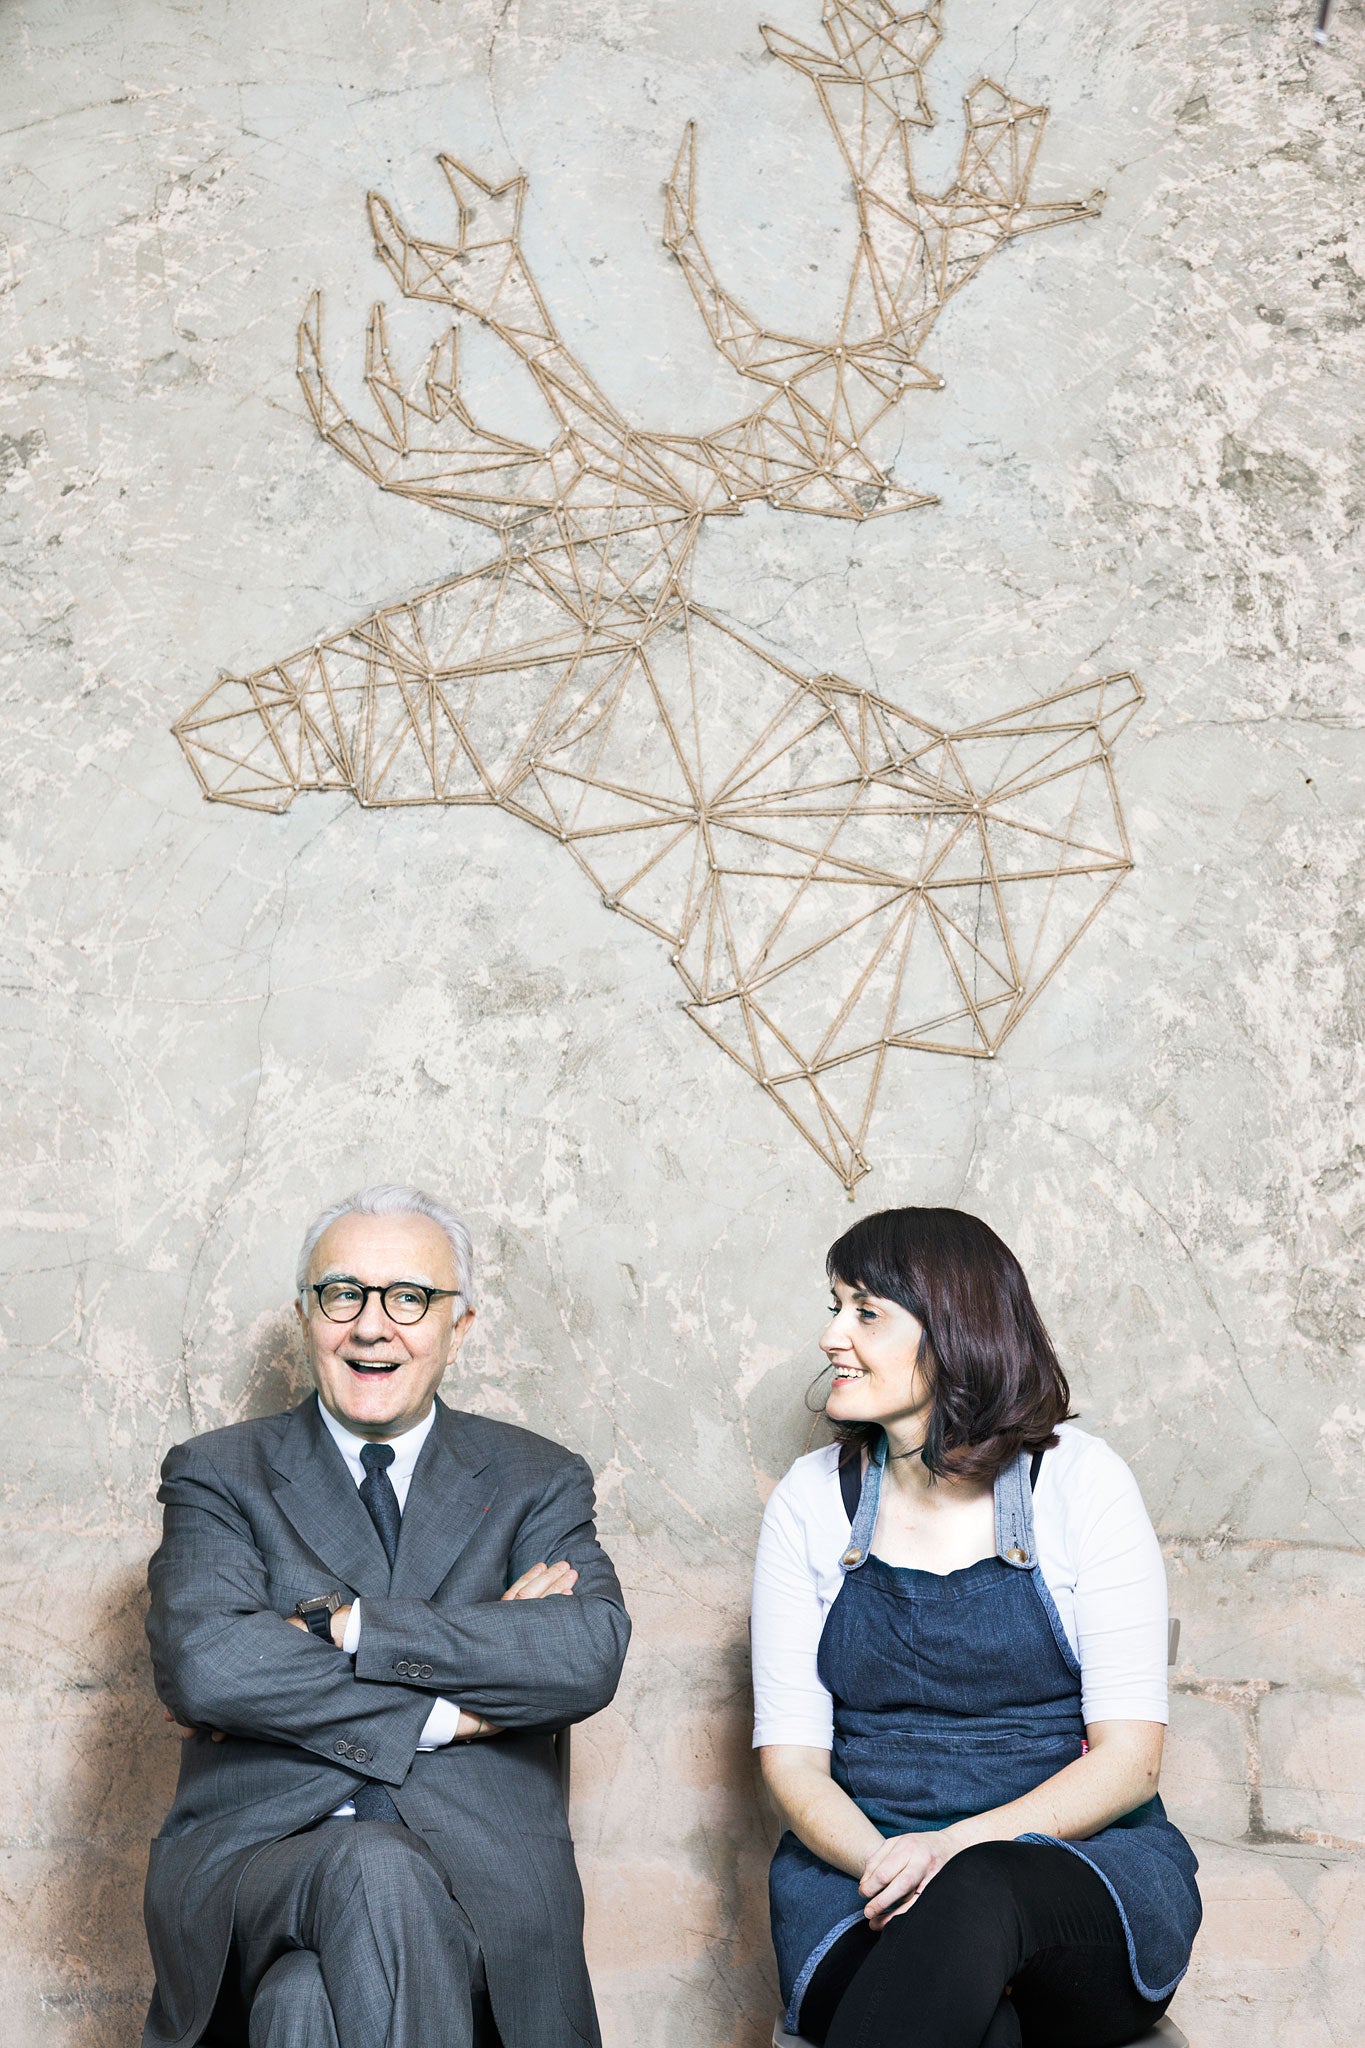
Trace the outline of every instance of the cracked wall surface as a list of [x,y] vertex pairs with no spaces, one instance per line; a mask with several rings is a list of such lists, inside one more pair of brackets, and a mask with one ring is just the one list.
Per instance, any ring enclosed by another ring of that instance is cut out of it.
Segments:
[[[378,187],[427,235],[450,228],[436,152],[531,181],[523,238],[560,330],[617,408],[654,433],[697,432],[741,408],[659,234],[662,183],[695,116],[711,257],[777,330],[832,326],[857,230],[849,181],[797,78],[762,51],[756,6],[612,0],[239,0],[11,0],[0,12],[0,421],[6,1186],[0,1191],[6,1767],[0,1818],[0,1984],[14,2048],[125,2048],[149,1991],[139,1889],[176,1763],[147,1675],[140,1616],[157,1462],[172,1440],[298,1395],[287,1298],[295,1239],[321,1201],[365,1178],[401,1173],[448,1189],[472,1221],[485,1306],[447,1397],[552,1432],[590,1457],[638,1628],[620,1697],[575,1743],[574,1815],[607,2048],[761,2048],[775,2003],[763,1895],[770,1834],[749,1766],[745,1620],[751,1548],[767,1491],[809,1439],[824,1247],[850,1220],[838,1185],[747,1078],[688,1024],[661,949],[611,917],[558,848],[498,811],[365,810],[344,794],[304,795],[280,818],[205,805],[167,728],[223,669],[239,675],[487,557],[475,531],[376,490],[318,439],[294,378],[294,329],[314,286],[325,289],[342,396],[357,404],[363,322],[389,284],[370,247],[363,194]],[[1132,669],[1147,689],[1121,764],[1135,871],[994,1062],[905,1053],[884,1077],[854,1213],[898,1200],[963,1202],[1021,1251],[1090,1426],[1131,1460],[1164,1541],[1182,1633],[1164,1791],[1201,1857],[1207,1923],[1175,2009],[1196,2048],[1357,2048],[1365,1985],[1361,1309],[1360,581],[1365,27],[1343,7],[1327,51],[1312,50],[1305,6],[1123,1],[1090,13],[949,0],[922,163],[932,180],[957,160],[960,95],[982,73],[1051,110],[1033,196],[1105,190],[1100,218],[1014,244],[941,316],[927,354],[946,386],[906,398],[884,457],[939,505],[857,527],[760,506],[698,538],[697,593],[756,641],[955,727],[1082,678]],[[481,415],[506,435],[542,435],[535,393],[474,330],[461,345]],[[764,14],[790,36],[818,33],[816,0],[781,0]],[[434,330],[404,307],[393,345],[415,364]]]

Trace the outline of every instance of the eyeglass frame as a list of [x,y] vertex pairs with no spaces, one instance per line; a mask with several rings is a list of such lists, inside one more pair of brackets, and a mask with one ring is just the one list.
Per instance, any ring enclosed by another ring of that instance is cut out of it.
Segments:
[[[379,1295],[385,1315],[400,1328],[413,1328],[424,1319],[434,1299],[443,1298],[463,1299],[462,1290],[433,1287],[422,1283],[398,1280],[383,1284],[366,1286],[357,1279],[335,1275],[319,1283],[309,1283],[303,1291],[317,1296],[317,1308],[326,1320],[343,1327],[360,1320],[364,1315],[370,1295]],[[338,1317],[331,1315],[323,1306],[321,1298],[324,1289],[335,1286],[349,1286],[361,1294],[361,1303],[354,1316]],[[392,1314],[383,1300],[388,1291],[403,1287],[427,1297],[420,1314],[406,1323]]]

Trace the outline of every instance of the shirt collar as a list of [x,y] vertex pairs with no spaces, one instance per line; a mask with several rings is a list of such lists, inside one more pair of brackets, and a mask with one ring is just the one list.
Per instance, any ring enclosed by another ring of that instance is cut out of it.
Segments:
[[[394,1460],[388,1468],[389,1477],[396,1490],[409,1479],[422,1448],[435,1422],[435,1403],[434,1399],[427,1416],[415,1426],[388,1441],[394,1453]],[[319,1398],[318,1405],[322,1421],[338,1446],[357,1485],[362,1483],[365,1473],[361,1458],[362,1447],[368,1440],[355,1435],[335,1419]]]

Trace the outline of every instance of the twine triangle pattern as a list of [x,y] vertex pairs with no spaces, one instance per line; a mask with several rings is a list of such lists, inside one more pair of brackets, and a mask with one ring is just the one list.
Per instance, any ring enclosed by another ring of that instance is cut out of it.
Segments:
[[[451,157],[439,159],[455,203],[455,236],[446,244],[412,235],[383,197],[368,200],[375,248],[404,296],[449,308],[457,319],[410,381],[394,369],[382,305],[373,310],[365,343],[370,422],[352,419],[327,379],[316,294],[298,331],[298,377],[318,432],[381,488],[492,529],[498,556],[245,677],[222,677],[173,728],[208,799],[281,812],[300,790],[349,790],[366,806],[497,804],[560,841],[613,909],[666,945],[693,1021],[754,1078],[851,1191],[869,1169],[865,1143],[887,1054],[895,1047],[992,1057],[1132,866],[1111,760],[1114,743],[1143,696],[1130,673],[1074,685],[959,731],[941,729],[835,674],[802,674],[693,596],[693,555],[702,523],[760,501],[793,512],[861,521],[935,503],[879,464],[877,430],[910,390],[942,387],[921,356],[941,309],[996,248],[1020,235],[1094,215],[1098,199],[1032,205],[1027,196],[1047,114],[984,80],[969,91],[959,172],[938,196],[915,184],[911,132],[932,122],[922,71],[941,34],[942,0],[903,14],[882,0],[829,0],[823,50],[762,27],[767,50],[810,81],[852,177],[860,234],[836,335],[825,341],[767,329],[719,280],[697,229],[697,136],[690,123],[665,188],[663,236],[720,353],[756,390],[752,411],[704,435],[662,434],[635,429],[566,349],[524,260],[519,235],[527,181],[488,182]],[[548,448],[489,432],[468,411],[459,379],[459,320],[480,321],[523,361],[557,424]]]

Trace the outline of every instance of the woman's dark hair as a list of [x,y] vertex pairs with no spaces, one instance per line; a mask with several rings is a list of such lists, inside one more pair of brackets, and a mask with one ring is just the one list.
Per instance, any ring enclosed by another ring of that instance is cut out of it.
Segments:
[[[934,1475],[991,1479],[1018,1455],[1055,1446],[1057,1425],[1070,1415],[1070,1390],[1017,1259],[999,1237],[977,1217],[958,1209],[910,1207],[882,1211],[860,1220],[831,1246],[826,1263],[829,1279],[901,1305],[923,1326],[919,1363],[932,1382],[933,1401],[921,1458]],[[862,1445],[875,1437],[878,1425],[830,1423],[840,1442]]]

